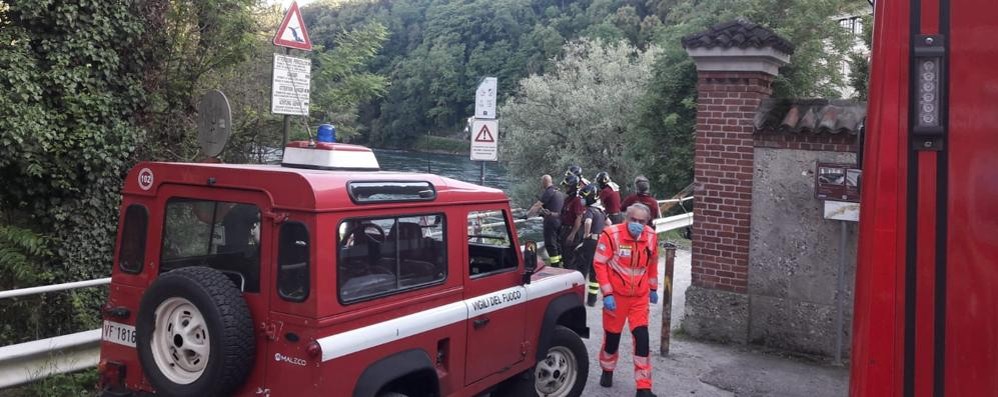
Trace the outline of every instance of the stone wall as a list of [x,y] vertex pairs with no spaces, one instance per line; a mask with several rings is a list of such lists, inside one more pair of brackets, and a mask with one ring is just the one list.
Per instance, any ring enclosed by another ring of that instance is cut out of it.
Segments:
[[[758,139],[754,159],[755,166],[753,186],[748,298],[749,313],[748,338],[749,342],[801,352],[831,356],[835,354],[836,330],[834,326],[836,311],[835,299],[840,256],[841,222],[823,219],[823,201],[814,198],[815,162],[855,163],[855,154],[846,152],[818,151],[760,147]],[[846,248],[844,348],[848,353],[851,325],[852,291],[854,283],[857,223],[847,222]]]

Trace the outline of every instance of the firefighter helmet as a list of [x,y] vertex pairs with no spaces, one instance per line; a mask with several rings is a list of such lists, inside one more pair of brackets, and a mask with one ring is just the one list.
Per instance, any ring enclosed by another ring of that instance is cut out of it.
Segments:
[[581,179],[583,178],[583,174],[582,169],[579,165],[571,165],[566,172],[566,176],[570,174],[576,176]]
[[595,178],[596,183],[602,188],[609,184],[611,180],[607,172],[603,171],[603,172],[598,173]]
[[566,175],[561,184],[564,191],[568,194],[575,194],[577,191],[580,183],[580,179],[576,175],[568,173],[570,174]]

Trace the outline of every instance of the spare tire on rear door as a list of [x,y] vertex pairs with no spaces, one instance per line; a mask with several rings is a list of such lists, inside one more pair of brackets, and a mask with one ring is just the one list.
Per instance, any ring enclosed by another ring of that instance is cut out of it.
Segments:
[[174,270],[160,275],[145,292],[139,308],[136,328],[138,353],[146,377],[155,388],[158,395],[175,396],[228,396],[245,381],[252,367],[255,355],[255,344],[253,322],[247,305],[240,291],[229,278],[217,270],[205,267],[188,267]]

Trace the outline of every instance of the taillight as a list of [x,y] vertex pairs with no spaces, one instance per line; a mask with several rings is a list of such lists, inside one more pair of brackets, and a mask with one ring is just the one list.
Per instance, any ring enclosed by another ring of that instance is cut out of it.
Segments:
[[99,384],[101,387],[112,386],[121,386],[123,385],[126,372],[126,368],[123,363],[115,361],[101,360],[98,366],[99,376]]
[[312,359],[316,359],[321,357],[322,351],[321,347],[317,341],[312,341],[306,348],[306,352]]

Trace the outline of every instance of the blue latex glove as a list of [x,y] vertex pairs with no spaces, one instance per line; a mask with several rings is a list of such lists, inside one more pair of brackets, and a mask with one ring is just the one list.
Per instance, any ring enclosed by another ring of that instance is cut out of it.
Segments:
[[659,297],[657,291],[653,290],[651,291],[650,292],[650,302],[653,304],[657,304],[659,299]]
[[611,296],[606,296],[603,300],[603,304],[605,309],[611,311],[615,311],[616,309],[616,303],[614,298],[611,294]]

